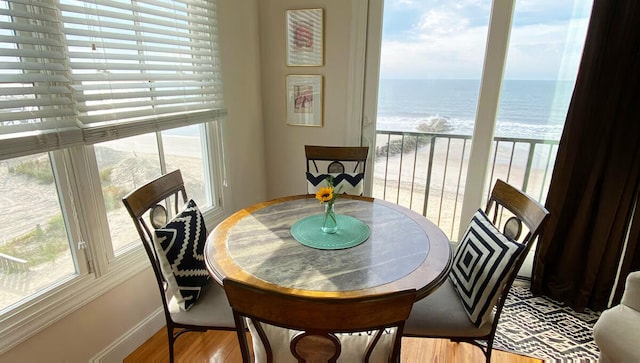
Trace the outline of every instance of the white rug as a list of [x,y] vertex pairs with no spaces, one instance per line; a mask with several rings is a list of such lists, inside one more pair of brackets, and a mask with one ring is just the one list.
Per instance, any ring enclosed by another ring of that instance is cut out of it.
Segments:
[[496,334],[493,348],[541,359],[550,362],[597,362],[599,351],[593,340],[592,329],[600,314],[587,309],[584,313],[578,313],[547,297],[534,297],[528,287],[518,286],[513,286],[510,291],[501,315]]

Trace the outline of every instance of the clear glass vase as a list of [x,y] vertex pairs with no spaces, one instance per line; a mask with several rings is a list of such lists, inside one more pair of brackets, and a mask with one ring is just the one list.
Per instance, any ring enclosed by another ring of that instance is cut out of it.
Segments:
[[335,212],[334,203],[325,202],[325,208],[322,227],[322,232],[331,234],[336,233],[338,228],[336,216]]

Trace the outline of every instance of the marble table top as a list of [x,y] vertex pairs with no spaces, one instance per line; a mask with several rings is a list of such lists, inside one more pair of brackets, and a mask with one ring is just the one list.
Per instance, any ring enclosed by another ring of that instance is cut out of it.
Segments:
[[451,251],[449,241],[442,231],[421,215],[398,205],[379,200],[361,197],[342,196],[335,201],[336,213],[355,217],[370,227],[370,236],[363,243],[351,248],[335,250],[323,250],[306,246],[297,241],[291,234],[291,226],[302,218],[323,212],[323,207],[313,196],[301,195],[261,203],[237,212],[225,220],[212,231],[205,247],[205,260],[212,276],[220,283],[226,276],[265,287],[315,296],[348,296],[388,292],[411,288],[416,288],[419,298],[426,296],[444,281],[451,263]]

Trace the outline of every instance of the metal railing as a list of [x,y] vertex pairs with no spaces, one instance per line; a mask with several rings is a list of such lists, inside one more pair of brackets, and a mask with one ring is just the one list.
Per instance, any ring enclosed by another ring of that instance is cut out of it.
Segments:
[[0,253],[0,272],[8,273],[21,272],[26,272],[29,270],[28,261],[12,256],[6,254]]
[[[464,188],[468,166],[471,141],[471,135],[461,135],[415,132],[377,131],[372,196],[399,204],[420,213],[436,223],[448,236],[452,241],[457,241]],[[496,179],[500,178],[519,188],[543,204],[547,194],[558,146],[558,140],[496,137],[493,144],[493,150],[489,168],[487,198]]]

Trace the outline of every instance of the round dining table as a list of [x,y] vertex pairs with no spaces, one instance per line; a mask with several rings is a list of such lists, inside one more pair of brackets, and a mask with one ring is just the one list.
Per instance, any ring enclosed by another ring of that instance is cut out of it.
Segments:
[[[349,223],[340,225],[342,218],[338,218],[338,230],[335,235],[322,236],[320,222],[324,209],[314,195],[297,195],[262,202],[236,212],[217,225],[207,238],[204,258],[209,273],[221,286],[225,278],[231,278],[259,287],[302,296],[347,297],[366,296],[412,289],[417,290],[417,300],[427,296],[445,281],[451,265],[452,253],[449,240],[439,228],[425,217],[407,208],[382,200],[359,196],[341,195],[335,202],[336,215],[348,218]],[[295,229],[302,225],[313,243],[304,238],[305,234]],[[349,240],[346,248],[335,242],[345,237]],[[325,240],[329,245],[323,246]]]

